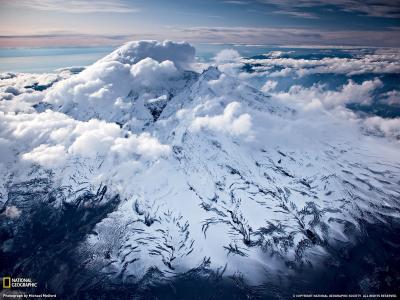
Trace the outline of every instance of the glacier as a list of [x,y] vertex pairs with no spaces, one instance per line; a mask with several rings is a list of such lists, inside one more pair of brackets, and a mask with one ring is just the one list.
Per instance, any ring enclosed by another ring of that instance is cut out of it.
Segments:
[[231,53],[222,54],[218,60],[200,70],[195,67],[195,48],[186,42],[137,41],[126,44],[83,70],[64,70],[56,75],[3,74],[0,87],[5,86],[0,103],[0,216],[2,269],[13,274],[31,273],[31,277],[48,278],[47,286],[61,294],[68,292],[71,298],[108,286],[129,287],[119,292],[146,298],[152,287],[184,278],[230,279],[244,290],[262,286],[261,292],[283,297],[277,287],[291,284],[292,280],[325,268],[328,260],[335,269],[337,253],[354,247],[369,227],[398,224],[400,208],[400,166],[399,141],[391,136],[383,136],[365,125],[363,121],[343,107],[326,108],[319,105],[304,109],[253,85],[235,72],[238,57]]

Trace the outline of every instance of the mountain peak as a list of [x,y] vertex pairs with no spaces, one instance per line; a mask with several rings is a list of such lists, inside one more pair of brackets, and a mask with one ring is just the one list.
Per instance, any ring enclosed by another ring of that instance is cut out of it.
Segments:
[[[45,202],[55,216],[64,211],[81,221],[98,209],[105,212],[93,218],[90,230],[82,231],[76,251],[86,253],[80,269],[90,266],[97,273],[112,279],[139,283],[151,269],[166,277],[189,273],[205,262],[220,276],[242,275],[250,283],[263,284],[272,278],[321,262],[321,258],[336,254],[335,244],[347,244],[356,237],[364,222],[380,222],[386,216],[398,216],[398,198],[400,171],[397,148],[387,142],[363,136],[354,122],[344,122],[328,114],[299,115],[285,106],[291,104],[268,96],[235,74],[226,74],[217,66],[208,67],[200,74],[186,69],[194,57],[194,48],[186,43],[140,41],[128,43],[78,74],[57,82],[42,93],[45,102],[40,111],[29,107],[28,112],[8,114],[0,112],[0,145],[4,163],[0,163],[0,176],[7,179],[0,187],[0,196],[7,195],[3,206],[11,227],[31,228],[33,214],[26,214]],[[51,216],[42,219],[60,223],[45,224],[56,232],[66,230],[62,219]]]
[[222,73],[218,68],[217,66],[211,66],[201,72],[201,77],[206,80],[215,80],[219,78],[219,77]]

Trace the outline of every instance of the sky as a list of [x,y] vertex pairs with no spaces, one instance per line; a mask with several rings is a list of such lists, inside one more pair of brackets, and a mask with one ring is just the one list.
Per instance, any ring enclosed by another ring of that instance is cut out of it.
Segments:
[[129,40],[148,39],[159,39],[184,40],[195,43],[222,43],[282,45],[296,45],[369,46],[400,47],[400,0],[300,0],[296,1],[282,0],[117,0],[110,1],[72,0],[0,0],[0,47],[36,47],[118,45]]

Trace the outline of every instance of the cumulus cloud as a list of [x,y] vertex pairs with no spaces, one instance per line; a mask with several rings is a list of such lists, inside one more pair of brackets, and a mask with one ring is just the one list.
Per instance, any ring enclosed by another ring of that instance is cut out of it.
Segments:
[[176,67],[185,69],[186,68],[190,68],[190,64],[194,61],[195,55],[195,48],[188,43],[184,42],[179,42],[165,41],[161,42],[155,41],[134,41],[126,44],[105,57],[99,62],[110,61],[117,61],[126,64],[134,64],[146,58],[150,58],[160,62],[168,60],[173,62]]
[[291,68],[285,67],[287,68],[284,68],[278,71],[271,72],[269,75],[271,77],[287,77],[293,73]]
[[367,54],[360,57],[347,58],[333,57],[326,57],[318,60],[312,59],[299,59],[287,57],[280,57],[280,55],[273,55],[265,59],[243,59],[243,62],[253,64],[262,65],[262,67],[257,70],[267,70],[271,67],[278,67],[283,69],[275,72],[274,70],[273,76],[286,76],[293,73],[300,77],[302,76],[314,74],[327,74],[325,73],[352,75],[374,73],[372,74],[393,73],[400,73],[400,64],[399,62],[400,54],[397,50],[393,49],[385,52],[377,51],[371,54]]
[[[400,55],[398,49],[386,48],[384,49],[344,49],[340,50],[338,56],[334,57],[336,50],[332,51],[327,56],[326,52],[316,49],[313,53],[327,57],[315,59],[312,53],[308,59],[280,51],[266,53],[262,59],[251,59],[243,58],[239,61],[250,64],[254,72],[250,73],[243,71],[239,74],[239,78],[243,79],[280,101],[291,107],[296,108],[298,112],[305,112],[308,117],[316,112],[322,112],[339,117],[341,119],[361,124],[365,132],[370,132],[375,134],[392,138],[398,138],[397,120],[380,118],[369,119],[363,114],[357,113],[358,105],[351,108],[346,104],[360,104],[375,112],[375,103],[385,104],[398,107],[399,102],[399,91],[387,89],[393,86],[392,78],[396,78],[400,71],[399,59]],[[351,79],[343,85],[344,76],[356,79],[357,83]],[[389,107],[389,115],[396,116],[397,107],[391,112]],[[358,81],[363,78],[370,78],[376,75],[376,79]],[[310,76],[314,74],[334,74],[336,75]],[[387,113],[380,109],[377,113]],[[389,76],[385,74],[394,74]]]
[[113,123],[108,123],[94,119],[87,122],[79,122],[71,133],[72,137],[74,140],[69,147],[69,152],[78,156],[89,157],[94,157],[97,155],[106,155],[109,150],[112,146],[114,142],[121,134],[120,129],[118,125]]
[[114,153],[118,153],[121,157],[128,157],[134,153],[141,155],[146,158],[152,159],[156,159],[161,155],[167,155],[170,151],[170,147],[167,145],[160,144],[158,140],[153,137],[148,133],[144,133],[138,136],[136,135],[132,135],[127,138],[120,138],[116,139],[111,149]]
[[203,129],[203,128],[230,134],[234,136],[246,135],[250,132],[252,124],[250,115],[246,113],[244,114],[240,114],[241,108],[241,104],[238,102],[230,102],[225,108],[221,115],[197,117],[193,120],[191,125],[191,129],[195,131]]
[[33,149],[31,152],[22,155],[22,159],[34,162],[39,164],[45,167],[56,167],[61,165],[65,163],[66,155],[65,149],[63,145],[50,146],[46,144],[43,144]]
[[219,52],[216,55],[213,59],[216,64],[221,71],[229,75],[233,75],[233,76],[239,73],[244,64],[241,61],[241,56],[238,51],[237,51],[233,49],[224,49]]
[[400,105],[400,91],[396,90],[392,90],[392,91],[387,92],[382,95],[382,97],[381,101],[384,103],[391,105]]
[[0,114],[0,135],[9,148],[20,154],[22,161],[33,162],[46,167],[59,167],[66,164],[70,159],[85,158],[96,160],[100,157],[114,161],[117,165],[128,159],[136,161],[142,158],[146,160],[157,159],[161,156],[168,155],[170,149],[168,145],[164,145],[148,133],[134,134],[123,130],[116,124],[94,119],[84,122],[72,119],[63,114],[48,110],[42,113],[24,114]]
[[46,102],[61,106],[65,105],[64,109],[68,110],[73,109],[76,104],[90,106],[105,104],[106,105],[114,98],[118,98],[121,94],[126,95],[129,91],[130,67],[118,62],[105,62],[103,63],[98,63],[94,66],[88,68],[79,74],[56,84],[47,94],[45,100]]
[[[0,75],[0,106],[0,110],[6,112],[27,112],[32,111],[32,105],[36,104],[42,100],[47,89],[56,82],[69,77],[71,73],[62,72],[55,74],[42,74],[20,73],[16,74],[10,73],[4,73]],[[1,101],[2,100],[8,100],[6,101]]]
[[216,55],[213,59],[213,60],[218,67],[218,69],[225,73],[226,74],[234,76],[238,74],[243,66],[244,65],[241,61],[241,56],[238,51],[237,51],[233,49],[224,49],[219,52]]
[[218,54],[214,57],[214,61],[219,64],[224,63],[233,62],[237,62],[241,57],[238,51],[237,51],[233,49],[224,49],[217,53]]
[[325,90],[323,85],[314,85],[308,89],[298,85],[295,85],[290,88],[288,92],[278,92],[273,94],[278,100],[285,102],[290,102],[296,104],[298,108],[307,110],[314,109],[322,109],[320,108],[330,109],[350,103],[369,104],[372,100],[372,92],[376,89],[382,86],[382,82],[378,79],[363,81],[360,85],[350,80],[347,84],[342,86],[340,89],[335,91],[331,90]]
[[363,124],[364,128],[367,132],[376,133],[397,139],[400,139],[400,118],[398,118],[388,119],[377,116],[372,116],[374,117],[369,117],[364,120],[363,119]]
[[160,82],[164,82],[166,80],[170,80],[178,76],[179,73],[173,62],[169,60],[166,60],[160,63],[155,60],[151,58],[146,58],[135,64],[131,67],[131,72],[136,83],[142,86],[149,87],[155,87],[160,86]]

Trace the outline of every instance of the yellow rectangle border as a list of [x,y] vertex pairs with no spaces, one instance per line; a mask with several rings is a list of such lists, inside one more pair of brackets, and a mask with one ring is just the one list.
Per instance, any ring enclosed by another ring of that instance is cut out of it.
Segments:
[[[3,288],[11,288],[11,277],[3,277]],[[8,280],[8,285],[6,285],[6,281]]]

